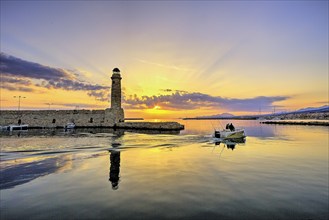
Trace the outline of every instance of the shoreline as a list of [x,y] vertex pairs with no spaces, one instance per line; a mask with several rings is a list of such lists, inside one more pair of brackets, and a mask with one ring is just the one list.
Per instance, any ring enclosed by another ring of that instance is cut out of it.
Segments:
[[251,115],[241,116],[221,117],[206,117],[208,116],[202,117],[190,117],[182,118],[182,120],[329,120],[329,112],[327,111],[323,111],[321,112],[308,112],[298,113],[294,112],[288,113],[284,113],[268,115]]
[[231,117],[227,118],[182,118],[182,120],[257,120],[260,118],[258,117]]
[[298,119],[296,119],[296,121],[265,121],[261,121],[260,124],[269,124],[286,125],[300,125],[317,126],[329,126],[329,121],[298,121]]
[[[145,130],[166,131],[177,131],[184,130],[184,125],[181,124],[177,122],[169,121],[171,122],[124,122],[116,123],[112,126],[104,126],[100,125],[90,126],[86,126],[76,125],[75,128],[79,129],[112,129],[133,130]],[[17,130],[26,130],[31,129],[36,130],[41,129],[39,130],[46,129],[65,129],[65,126],[28,126],[27,129],[14,129]],[[1,130],[2,132],[2,128],[10,126],[10,125],[6,126],[1,126]]]

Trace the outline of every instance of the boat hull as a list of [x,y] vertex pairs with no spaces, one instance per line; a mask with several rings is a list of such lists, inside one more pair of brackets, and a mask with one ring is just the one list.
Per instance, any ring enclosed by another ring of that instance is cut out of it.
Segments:
[[24,125],[9,125],[7,128],[7,130],[11,131],[16,130],[27,130],[28,129],[28,125],[26,124],[22,124]]
[[233,139],[237,139],[246,137],[244,130],[245,129],[238,129],[234,131],[227,130],[217,131],[215,133],[215,137],[218,138]]
[[77,126],[73,123],[69,123],[65,125],[64,128],[67,129],[73,129]]

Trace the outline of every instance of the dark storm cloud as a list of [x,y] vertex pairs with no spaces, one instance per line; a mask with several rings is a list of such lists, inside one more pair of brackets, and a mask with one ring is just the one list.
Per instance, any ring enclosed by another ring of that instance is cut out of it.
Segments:
[[271,110],[274,102],[286,100],[289,97],[281,96],[275,96],[269,97],[261,96],[252,98],[244,99],[233,99],[225,98],[218,96],[213,96],[206,94],[193,92],[193,93],[188,92],[184,91],[183,92],[177,91],[169,95],[147,96],[137,97],[136,95],[130,96],[126,99],[124,103],[127,108],[136,108],[140,109],[145,108],[151,108],[156,105],[160,105],[164,109],[183,109],[181,110],[204,108],[223,108],[232,111],[258,111],[260,107],[263,110]]
[[[74,91],[88,91],[88,96],[93,96],[102,100],[108,100],[108,91],[110,87],[96,84],[91,84],[87,82],[83,82],[78,79],[79,73],[75,70],[68,70],[57,68],[55,68],[28,61],[3,53],[0,53],[0,62],[1,84],[1,88],[10,90],[25,91],[34,91],[26,86],[33,86],[46,88],[51,89],[60,89]],[[37,80],[41,80],[41,84],[36,82],[32,82]]]
[[16,91],[29,92],[33,92],[34,90],[32,88],[19,86],[20,87],[10,85],[8,84],[2,84],[0,87],[2,89],[6,89],[10,91]]
[[0,71],[5,74],[17,77],[22,77],[38,79],[53,80],[55,80],[61,78],[69,78],[69,75],[63,70],[58,68],[54,68],[42,65],[37,63],[26,61],[4,53],[1,53],[0,56]]
[[92,96],[96,98],[97,100],[102,101],[108,101],[109,99],[109,91],[107,90],[103,90],[99,91],[89,91],[88,94],[90,96]]
[[47,82],[49,83],[44,87],[50,88],[54,88],[68,90],[84,90],[88,91],[91,90],[96,90],[109,89],[109,87],[106,87],[99,85],[88,84],[83,82],[80,82],[72,80],[65,79],[61,79],[57,81],[53,80]]
[[3,74],[1,76],[1,83],[8,84],[6,83],[11,84],[18,84],[26,86],[32,85],[31,80],[20,78],[13,78],[7,75]]

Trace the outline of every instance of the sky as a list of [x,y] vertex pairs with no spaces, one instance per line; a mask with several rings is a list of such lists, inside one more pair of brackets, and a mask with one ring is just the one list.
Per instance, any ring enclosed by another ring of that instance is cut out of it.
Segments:
[[329,100],[328,80],[328,1],[5,1],[1,1],[0,29],[1,67],[1,110],[18,108],[18,96],[25,97],[20,99],[20,109],[104,109],[110,106],[109,102],[112,68],[119,67],[122,76],[123,104],[126,117],[163,118],[189,117],[220,114],[227,112],[237,115],[296,110],[301,108],[327,105]]

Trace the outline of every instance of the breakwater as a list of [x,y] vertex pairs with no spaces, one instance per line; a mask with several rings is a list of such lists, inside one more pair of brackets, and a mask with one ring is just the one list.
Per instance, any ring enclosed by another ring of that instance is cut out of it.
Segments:
[[119,123],[115,125],[116,128],[127,129],[132,129],[151,130],[182,130],[184,129],[184,125],[182,125],[177,122],[122,122],[124,123]]
[[108,108],[104,110],[35,110],[13,111],[10,110],[6,111],[0,111],[0,126],[6,126],[12,124],[28,124],[30,129],[53,128],[62,128],[68,123],[74,123],[77,128],[117,128],[122,129],[155,130],[180,130],[184,129],[184,126],[176,122],[124,122],[124,118],[123,111]]
[[4,126],[11,124],[27,124],[31,127],[35,128],[52,127],[62,127],[69,123],[74,123],[78,126],[83,127],[112,127],[116,123],[123,121],[123,112],[112,110],[114,109],[107,109],[103,110],[35,110],[13,111],[0,111],[0,125]]
[[329,113],[328,111],[326,112],[314,112],[296,113],[284,113],[271,115],[258,117],[261,119],[272,120],[280,119],[281,120],[293,120],[297,119],[302,120],[328,120],[329,118]]
[[263,121],[259,123],[266,124],[270,124],[287,125],[304,125],[321,126],[329,126],[329,121]]

